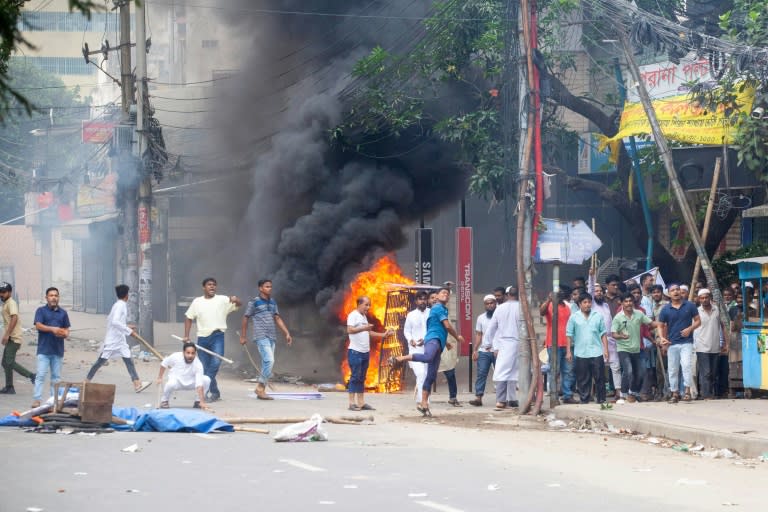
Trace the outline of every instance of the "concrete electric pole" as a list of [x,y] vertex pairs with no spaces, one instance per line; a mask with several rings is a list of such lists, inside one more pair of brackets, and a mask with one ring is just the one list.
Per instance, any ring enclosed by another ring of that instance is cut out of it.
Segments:
[[143,2],[137,2],[135,18],[136,38],[137,112],[137,126],[136,131],[138,142],[138,152],[140,171],[140,177],[138,207],[138,218],[139,228],[138,237],[139,259],[139,329],[142,337],[153,342],[152,281],[151,236],[152,214],[152,176],[144,162],[144,155],[148,152],[146,131],[147,109],[148,105],[146,75],[147,71],[146,48],[145,9]]
[[[123,194],[122,215],[123,224],[122,241],[123,253],[121,261],[122,282],[130,287],[128,306],[128,324],[138,325],[139,317],[139,293],[137,235],[136,223],[137,201],[137,167],[135,158],[132,152],[131,144],[124,144],[123,140],[118,140],[119,149],[118,160],[118,172]],[[121,126],[115,136],[121,139],[125,124],[130,126],[130,111],[133,104],[134,80],[131,61],[131,45],[130,0],[116,0],[115,5],[119,8],[120,28],[120,54],[122,105]]]

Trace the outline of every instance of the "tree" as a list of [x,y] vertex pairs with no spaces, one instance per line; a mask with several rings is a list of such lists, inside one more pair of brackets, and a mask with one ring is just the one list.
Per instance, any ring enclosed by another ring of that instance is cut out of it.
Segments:
[[[499,104],[510,99],[498,94],[507,86],[501,74],[501,57],[504,53],[501,25],[504,2],[497,0],[472,0],[464,2],[444,2],[435,4],[434,13],[424,24],[424,32],[405,55],[393,55],[379,47],[357,63],[355,75],[360,81],[349,115],[335,137],[352,152],[361,144],[384,137],[396,137],[406,129],[416,126],[428,137],[438,137],[455,145],[470,175],[469,188],[473,193],[499,200],[510,196],[509,177],[517,175],[519,170],[502,165],[505,150],[516,152],[516,148],[505,148],[500,142]],[[557,171],[555,148],[563,147],[572,134],[557,122],[556,109],[565,108],[586,117],[606,136],[616,134],[620,108],[614,92],[608,99],[574,95],[563,81],[566,72],[576,66],[566,53],[557,51],[565,36],[561,27],[583,22],[578,18],[580,3],[574,0],[550,0],[540,3],[538,28],[541,51],[534,56],[545,89],[544,138],[551,142],[545,155],[548,167]],[[646,245],[647,233],[639,221],[643,215],[638,200],[631,200],[631,161],[625,149],[621,146],[615,179],[608,183],[562,174],[568,187],[590,192],[610,204],[637,229],[631,230],[640,248]],[[584,44],[588,51],[613,34],[617,25],[609,12],[601,11],[597,2],[590,2],[589,23],[584,24]],[[678,279],[690,276],[695,256],[693,246],[680,262],[660,243],[655,243],[653,261],[665,269],[665,276]],[[713,218],[706,246],[712,254],[733,223],[737,213],[733,210],[723,219]],[[658,15],[670,18],[681,12],[681,2],[650,0],[637,3]],[[676,45],[660,45],[651,50],[678,53],[683,49]],[[648,165],[643,172],[653,172],[653,165]],[[649,155],[647,161],[652,164],[655,156]]]
[[[29,114],[34,110],[35,105],[28,97],[12,85],[13,78],[8,64],[13,53],[21,50],[34,48],[23,35],[20,25],[23,7],[27,0],[2,0],[0,4],[0,122],[4,122],[9,108],[20,106]],[[105,9],[104,6],[92,0],[69,0],[69,11],[77,11],[90,18],[91,12]]]
[[[6,117],[0,131],[0,222],[24,214],[23,193],[37,187],[41,192],[61,183],[62,176],[66,177],[68,172],[82,163],[84,149],[80,141],[80,134],[77,123],[88,115],[88,105],[81,100],[78,89],[66,88],[59,78],[24,62],[13,60],[8,65],[9,80],[8,85],[15,90],[22,90],[26,96],[24,100],[11,98],[5,106]],[[31,112],[27,110],[24,101],[36,106]],[[68,125],[74,128],[58,131]]]

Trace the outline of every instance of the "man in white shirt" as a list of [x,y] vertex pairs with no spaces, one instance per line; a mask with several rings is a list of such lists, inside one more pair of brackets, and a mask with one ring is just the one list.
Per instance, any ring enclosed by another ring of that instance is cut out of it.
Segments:
[[497,307],[486,330],[488,338],[492,340],[493,348],[496,353],[496,362],[494,368],[493,380],[496,384],[496,409],[504,409],[508,407],[518,407],[516,388],[518,379],[518,358],[519,330],[521,318],[519,301],[513,299],[510,292],[515,291],[513,287],[508,287],[508,300]]
[[702,399],[708,400],[714,398],[714,385],[718,358],[721,351],[721,340],[723,349],[727,353],[728,347],[719,316],[718,307],[712,303],[710,290],[702,287],[697,293],[697,297],[700,302],[698,309],[701,325],[693,334],[699,385],[699,393]]
[[482,406],[482,398],[484,394],[487,378],[491,366],[495,364],[496,357],[493,348],[492,339],[487,335],[488,327],[496,309],[497,305],[494,295],[489,294],[484,297],[484,302],[485,312],[479,315],[476,322],[474,348],[472,356],[473,360],[477,363],[477,378],[475,384],[475,399],[469,401],[469,404],[475,406]]
[[369,323],[366,315],[371,305],[370,299],[364,295],[357,299],[357,307],[347,316],[347,332],[349,336],[348,361],[351,372],[348,385],[349,399],[349,410],[355,411],[364,410],[376,410],[364,401],[365,380],[370,360],[370,341],[371,337],[380,339],[394,332],[388,329],[385,333],[373,332],[373,325]]
[[[196,320],[197,336],[197,345],[223,356],[225,343],[224,334],[227,328],[226,320],[228,315],[240,307],[241,301],[235,296],[216,295],[217,283],[213,277],[206,277],[202,283],[204,295],[194,299],[185,314],[183,341],[188,343],[192,322]],[[198,355],[204,369],[205,375],[211,379],[209,401],[213,402],[220,399],[220,392],[216,378],[221,362],[219,358],[203,352]]]
[[[429,309],[427,306],[427,299],[428,295],[426,291],[421,291],[416,294],[415,301],[416,308],[408,313],[406,317],[403,330],[404,336],[408,344],[408,354],[424,354],[424,336],[426,333],[426,322],[429,315]],[[409,361],[409,366],[413,372],[416,378],[416,385],[414,393],[415,399],[419,404],[421,401],[421,391],[426,374],[427,367],[426,363],[413,361]]]
[[87,374],[86,381],[91,382],[99,368],[109,360],[118,356],[122,358],[133,383],[137,394],[149,386],[152,382],[140,380],[135,368],[127,341],[126,336],[136,334],[133,328],[127,325],[127,303],[129,295],[129,287],[123,283],[115,287],[117,300],[113,305],[107,320],[107,329],[99,357]]
[[193,403],[193,408],[208,410],[205,400],[205,396],[209,388],[211,381],[209,377],[204,375],[203,366],[197,357],[197,349],[194,343],[184,342],[183,351],[174,353],[166,357],[161,363],[157,382],[157,386],[162,386],[164,375],[168,369],[168,379],[164,387],[160,407],[164,409],[169,408],[169,400],[172,393],[178,390],[195,390],[199,398]]

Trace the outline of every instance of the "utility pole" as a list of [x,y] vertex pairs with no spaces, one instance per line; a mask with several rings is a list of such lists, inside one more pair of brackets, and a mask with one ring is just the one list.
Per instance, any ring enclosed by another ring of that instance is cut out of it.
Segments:
[[[123,230],[122,237],[123,257],[121,261],[122,282],[130,287],[128,306],[128,324],[138,325],[139,315],[139,293],[137,235],[136,218],[137,204],[136,200],[137,196],[136,162],[130,147],[121,147],[118,157],[118,171],[124,184],[122,212],[123,218]],[[122,115],[121,124],[130,124],[130,110],[133,103],[134,80],[131,61],[130,25],[130,0],[114,0],[115,5],[119,8],[120,26],[120,49],[122,108]]]
[[137,217],[139,224],[138,242],[139,254],[139,327],[141,335],[146,339],[153,343],[152,284],[152,270],[151,245],[152,177],[145,165],[144,155],[148,151],[146,130],[147,108],[148,103],[146,77],[147,72],[146,51],[146,23],[144,2],[137,2],[135,15],[137,76],[137,129],[136,127],[140,179]]
[[721,292],[699,231],[688,201],[678,179],[669,147],[660,127],[654,108],[646,87],[643,81],[630,44],[625,34],[620,34],[620,39],[632,79],[637,85],[639,96],[652,130],[653,137],[661,157],[673,192],[684,221],[686,227],[699,259],[701,268],[705,276],[713,297],[718,306],[721,322],[726,326],[730,326],[730,320],[724,306]]

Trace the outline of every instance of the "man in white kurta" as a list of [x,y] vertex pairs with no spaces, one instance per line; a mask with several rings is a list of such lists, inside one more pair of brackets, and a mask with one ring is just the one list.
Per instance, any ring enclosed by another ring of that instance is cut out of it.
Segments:
[[115,287],[117,300],[113,305],[107,320],[107,327],[105,337],[101,349],[100,355],[89,371],[86,379],[87,383],[92,380],[100,367],[106,364],[108,360],[118,357],[122,358],[134,385],[135,391],[139,393],[148,387],[152,382],[140,380],[135,368],[127,341],[126,336],[135,334],[134,330],[127,324],[127,306],[129,286],[122,284]]
[[[428,294],[422,291],[417,294],[415,301],[416,308],[408,313],[405,320],[403,331],[406,340],[408,344],[408,354],[424,353],[424,336],[426,333],[426,322],[429,315],[429,309],[427,306],[427,300]],[[409,361],[409,366],[413,372],[416,378],[416,384],[414,394],[417,403],[421,403],[421,390],[426,376],[427,364],[421,362]]]
[[519,301],[508,298],[507,301],[497,307],[487,329],[489,338],[493,340],[493,348],[496,353],[496,362],[494,368],[493,378],[496,388],[496,408],[501,409],[518,406],[516,390],[518,377],[518,357],[519,329],[521,318]]
[[186,342],[183,347],[183,351],[174,353],[166,357],[161,363],[157,384],[162,385],[164,374],[168,370],[168,379],[163,390],[160,408],[169,408],[169,400],[172,393],[178,390],[195,390],[198,398],[193,404],[193,408],[208,409],[205,403],[205,396],[209,388],[211,380],[204,373],[203,366],[197,357],[197,347],[192,343]]

